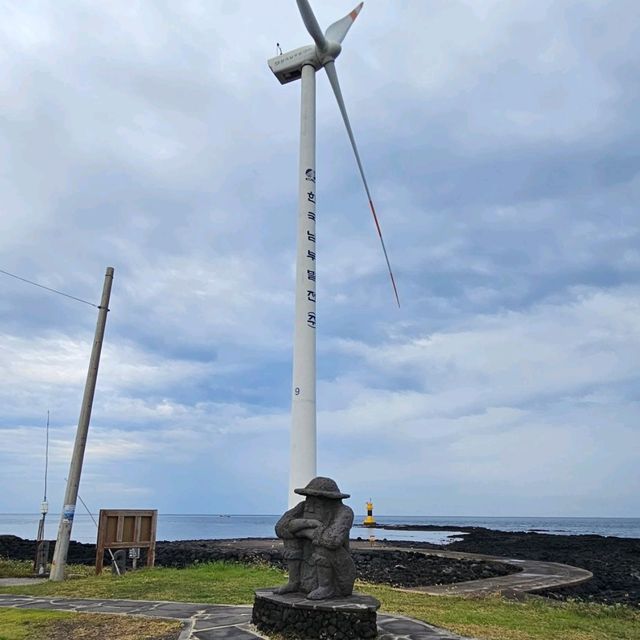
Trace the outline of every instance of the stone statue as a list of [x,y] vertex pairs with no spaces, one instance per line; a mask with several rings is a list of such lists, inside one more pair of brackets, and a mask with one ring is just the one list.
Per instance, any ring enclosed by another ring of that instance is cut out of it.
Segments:
[[340,492],[335,481],[324,477],[316,477],[304,488],[295,489],[295,493],[306,496],[305,500],[286,512],[275,525],[276,535],[284,540],[284,557],[288,564],[289,582],[278,589],[276,593],[303,592],[311,601],[352,595],[356,572],[354,563],[349,552],[349,534],[354,518],[353,510],[341,502],[350,495]]

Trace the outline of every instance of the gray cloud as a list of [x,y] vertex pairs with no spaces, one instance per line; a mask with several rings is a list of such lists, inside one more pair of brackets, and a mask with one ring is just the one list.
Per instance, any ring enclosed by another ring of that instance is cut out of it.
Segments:
[[[360,500],[376,494],[380,512],[495,513],[498,494],[505,514],[613,515],[633,512],[634,491],[609,492],[608,481],[637,489],[640,479],[629,452],[637,449],[637,308],[639,303],[637,101],[636,3],[549,2],[495,3],[379,2],[366,5],[337,66],[399,284],[403,308],[396,311],[382,256],[340,118],[325,79],[318,77],[318,309],[320,465]],[[0,80],[0,267],[97,303],[105,266],[114,265],[116,276],[82,491],[97,507],[117,492],[127,504],[150,503],[168,511],[229,510],[279,511],[285,500],[293,297],[299,87],[279,85],[265,66],[278,41],[291,49],[308,41],[292,3],[152,3],[96,5],[72,0],[52,6],[26,2],[7,10],[0,32],[0,52],[7,72]],[[25,487],[0,497],[0,511],[24,511],[37,506],[39,486],[33,475],[46,410],[51,408],[56,446],[52,501],[61,491],[96,319],[94,310],[2,277],[0,303],[1,438],[0,484]],[[349,9],[335,0],[316,7],[324,25]],[[190,473],[176,479],[172,459],[188,465]],[[522,452],[545,454],[542,470]]]

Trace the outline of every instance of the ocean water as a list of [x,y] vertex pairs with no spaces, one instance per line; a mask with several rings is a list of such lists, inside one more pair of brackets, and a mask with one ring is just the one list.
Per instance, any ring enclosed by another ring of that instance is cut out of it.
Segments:
[[[476,526],[507,531],[536,531],[554,534],[572,535],[589,534],[634,538],[640,538],[640,518],[550,518],[423,516],[376,516],[376,521],[381,524],[441,525],[443,531],[393,531],[377,528],[373,529],[354,526],[351,533],[351,538],[374,536],[378,539],[424,541],[440,544],[449,542],[462,534],[455,527],[466,526]],[[274,537],[274,527],[279,515],[180,515],[159,513],[158,518],[157,540],[222,539],[256,537]],[[35,539],[38,527],[39,514],[0,514],[0,534],[11,534],[28,539]],[[97,535],[96,526],[88,514],[77,514],[72,531],[72,540],[95,543]],[[51,540],[56,539],[59,515],[47,514],[45,526],[45,537]],[[357,515],[355,524],[361,523],[365,516]]]

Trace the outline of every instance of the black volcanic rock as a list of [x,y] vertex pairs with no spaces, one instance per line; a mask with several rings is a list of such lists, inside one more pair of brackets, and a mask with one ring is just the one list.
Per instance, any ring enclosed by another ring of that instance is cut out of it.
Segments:
[[466,535],[464,539],[446,546],[452,550],[563,563],[586,569],[593,573],[593,579],[580,585],[541,593],[550,597],[563,599],[576,598],[604,603],[623,603],[640,607],[640,539],[630,538],[607,537],[595,535],[556,535],[533,532],[506,532],[477,529]]
[[[504,575],[518,571],[518,569],[501,563],[460,560],[426,555],[411,551],[398,551],[379,549],[366,550],[351,550],[359,579],[368,582],[410,587],[425,585],[444,584]],[[280,549],[258,544],[252,546],[250,540],[237,545],[214,540],[189,540],[185,541],[161,541],[156,544],[156,565],[183,568],[196,563],[220,561],[247,563],[264,563],[284,569],[286,565]],[[0,556],[18,559],[32,559],[36,543],[12,536],[0,536]],[[95,544],[70,543],[69,563],[95,565]],[[105,563],[110,565],[110,560],[105,557]],[[53,554],[53,543],[49,555]]]

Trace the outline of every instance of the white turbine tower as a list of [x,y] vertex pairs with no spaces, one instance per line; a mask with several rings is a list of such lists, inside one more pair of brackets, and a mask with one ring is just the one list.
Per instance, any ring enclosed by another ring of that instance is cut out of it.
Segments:
[[301,78],[301,109],[298,222],[297,243],[295,323],[293,359],[291,458],[289,492],[289,507],[303,499],[292,491],[296,488],[305,486],[316,474],[316,230],[316,174],[315,170],[316,142],[316,119],[315,74],[321,68],[325,69],[345,124],[382,246],[396,301],[399,307],[398,293],[373,203],[342,96],[334,61],[341,51],[341,44],[363,6],[362,2],[349,14],[331,25],[323,35],[308,0],[296,0],[305,25],[315,44],[299,48],[272,58],[267,63],[282,85]]

